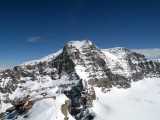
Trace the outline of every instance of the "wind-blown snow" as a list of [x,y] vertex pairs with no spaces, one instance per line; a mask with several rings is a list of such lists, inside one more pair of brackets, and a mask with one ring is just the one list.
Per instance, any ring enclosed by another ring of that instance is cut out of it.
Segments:
[[136,82],[132,83],[132,87],[128,89],[121,89],[115,88],[111,89],[111,91],[106,93],[102,93],[100,88],[95,87],[94,89],[95,89],[97,99],[93,102],[94,107],[92,108],[93,112],[95,112],[97,116],[96,120],[160,120],[160,114],[159,116],[160,110],[160,79],[158,78],[148,78],[150,79],[146,79]]

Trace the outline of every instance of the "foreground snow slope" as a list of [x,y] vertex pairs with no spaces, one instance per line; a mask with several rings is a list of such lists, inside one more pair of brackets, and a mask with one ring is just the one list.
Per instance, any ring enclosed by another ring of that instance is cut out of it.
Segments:
[[97,115],[97,119],[100,120],[160,120],[160,114],[159,116],[160,110],[160,79],[158,78],[148,78],[150,79],[146,79],[136,82],[132,83],[132,87],[128,89],[122,89],[114,88],[109,92],[105,93],[101,92],[101,89],[96,87],[94,88],[95,90],[97,99],[93,102],[94,106],[92,109]]
[[[52,98],[43,99],[37,102],[33,105],[32,109],[30,109],[28,113],[29,117],[27,118],[26,119],[26,120],[29,119],[30,120],[63,120],[65,116],[64,115],[61,110],[61,107],[64,103],[65,105],[65,100],[69,99],[63,94],[59,94],[58,97],[57,95],[55,100]],[[69,120],[76,120],[69,114],[68,116]],[[18,120],[25,120],[25,119],[26,118],[24,118],[20,116],[19,118],[18,116]]]

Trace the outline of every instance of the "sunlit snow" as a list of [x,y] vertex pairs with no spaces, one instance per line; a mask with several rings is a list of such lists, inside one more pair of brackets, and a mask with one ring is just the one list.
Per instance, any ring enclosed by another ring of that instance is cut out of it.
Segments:
[[95,89],[97,99],[94,101],[92,111],[96,113],[97,117],[96,119],[101,120],[160,120],[160,114],[159,116],[160,110],[160,79],[158,78],[151,78],[147,79],[146,77],[146,79],[136,82],[132,83],[132,87],[128,89],[124,89],[112,88],[110,92],[105,93],[101,92],[101,88],[96,88],[98,87],[93,88]]

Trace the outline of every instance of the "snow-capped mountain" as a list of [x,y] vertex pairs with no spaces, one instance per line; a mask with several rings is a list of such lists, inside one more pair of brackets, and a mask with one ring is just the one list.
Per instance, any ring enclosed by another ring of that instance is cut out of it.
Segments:
[[[101,111],[107,111],[108,107],[105,100],[108,100],[107,96],[114,92],[117,89],[122,91],[128,88],[126,91],[129,89],[133,89],[132,84],[136,81],[151,78],[159,79],[160,75],[160,61],[150,61],[146,59],[144,55],[130,51],[129,49],[117,47],[117,48],[104,49],[100,49],[89,40],[84,40],[82,41],[71,41],[66,44],[62,49],[55,53],[38,60],[27,62],[15,67],[12,69],[8,69],[0,73],[0,119],[37,120],[52,120],[56,119],[61,120],[75,120],[89,120],[94,119],[103,120],[107,119],[107,113],[109,116],[109,112],[106,112],[106,117],[103,112],[101,116]],[[114,120],[111,116],[110,120]],[[129,96],[132,98],[135,96]]]

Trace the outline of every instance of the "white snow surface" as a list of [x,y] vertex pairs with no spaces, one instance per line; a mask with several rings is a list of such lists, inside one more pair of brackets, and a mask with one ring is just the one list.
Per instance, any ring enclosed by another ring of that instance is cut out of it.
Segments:
[[[72,41],[68,42],[68,45],[71,45],[77,48],[78,49],[80,49],[84,44],[85,46],[85,44],[87,40],[81,40],[83,41],[76,40],[78,41]],[[88,41],[91,46],[92,42],[90,41]]]
[[132,84],[131,88],[127,89],[124,89],[112,88],[110,92],[105,93],[101,92],[101,89],[96,87],[94,88],[95,90],[97,99],[95,101],[94,99],[93,105],[94,107],[90,110],[92,111],[97,115],[96,120],[160,120],[160,114],[159,116],[160,110],[160,79],[158,78],[148,78],[150,79],[144,78],[146,79],[136,82],[132,83]]
[[[63,114],[61,111],[61,108],[64,103],[65,105],[65,100],[69,100],[68,99],[64,94],[60,94],[56,96],[56,99],[50,98],[43,99],[39,101],[38,101],[33,105],[32,110],[31,108],[27,114],[30,116],[26,119],[30,120],[63,120],[65,116]],[[76,120],[68,113],[69,120]],[[16,120],[25,120],[25,118],[21,117],[17,117],[19,118]]]
[[[1,100],[0,108],[0,113],[7,111],[5,110],[7,109],[13,106],[12,105],[11,103],[5,103],[2,101]],[[0,94],[0,96],[3,96],[1,94]],[[3,98],[1,97],[0,97],[0,99]]]
[[113,60],[117,60],[118,59],[117,56],[116,56],[113,54],[109,52],[107,51],[109,50],[103,49],[102,51],[106,56],[107,57]]

